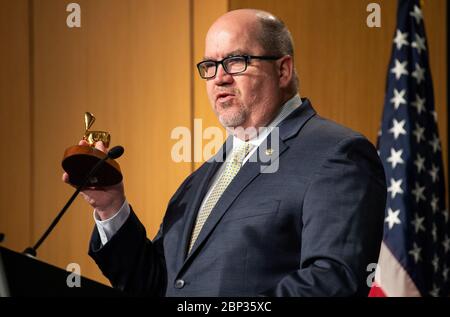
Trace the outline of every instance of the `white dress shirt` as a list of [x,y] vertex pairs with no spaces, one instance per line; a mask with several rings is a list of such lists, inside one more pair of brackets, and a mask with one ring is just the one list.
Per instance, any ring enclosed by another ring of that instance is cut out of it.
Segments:
[[[297,94],[283,105],[274,120],[266,127],[258,131],[258,135],[254,138],[248,141],[253,146],[252,149],[243,160],[243,165],[247,162],[250,157],[257,149],[260,144],[265,140],[272,130],[276,127],[290,114],[302,104],[301,97]],[[116,214],[107,220],[99,220],[96,210],[94,210],[94,218],[100,237],[102,245],[105,245],[126,221],[130,213],[130,208],[126,199],[122,206]],[[212,189],[223,171],[225,164],[223,164],[216,173],[211,183],[211,185],[201,204],[200,209],[209,196]],[[244,142],[244,141],[234,136],[233,139],[233,147],[234,147]]]

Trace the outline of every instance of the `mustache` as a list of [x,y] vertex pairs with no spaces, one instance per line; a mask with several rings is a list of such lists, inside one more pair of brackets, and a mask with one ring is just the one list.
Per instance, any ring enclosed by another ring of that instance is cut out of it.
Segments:
[[235,88],[218,88],[214,91],[216,95],[223,94],[227,94],[240,95],[240,93],[239,89]]

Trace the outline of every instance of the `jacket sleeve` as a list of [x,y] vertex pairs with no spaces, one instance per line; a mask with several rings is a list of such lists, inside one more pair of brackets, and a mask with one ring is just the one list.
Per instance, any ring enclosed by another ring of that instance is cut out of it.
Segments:
[[100,237],[96,228],[94,228],[89,247],[89,254],[97,264],[102,272],[109,280],[113,287],[121,290],[130,295],[149,296],[163,296],[165,292],[166,282],[166,273],[161,234],[161,230],[152,242],[146,236],[146,230],[132,210],[127,220],[115,235],[102,247]]
[[377,262],[382,238],[386,192],[384,170],[374,147],[362,136],[352,136],[340,141],[326,156],[320,169],[316,171],[307,191],[302,208],[302,239],[299,269],[286,276],[272,289],[262,295],[275,296],[367,296],[369,289],[367,282],[368,273],[367,265]]

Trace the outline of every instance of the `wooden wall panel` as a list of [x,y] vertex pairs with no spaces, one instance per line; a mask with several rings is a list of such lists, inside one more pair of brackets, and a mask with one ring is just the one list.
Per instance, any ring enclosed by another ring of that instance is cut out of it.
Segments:
[[[159,226],[168,201],[178,186],[191,170],[191,163],[176,164],[171,160],[170,151],[174,141],[170,139],[170,131],[177,126],[190,126],[190,69],[189,2],[181,0],[159,1],[126,1],[118,0],[78,1],[82,11],[82,27],[70,29],[66,25],[65,2],[56,0],[34,1],[35,71],[35,84],[34,139],[35,147],[34,184],[35,194],[34,239],[42,232],[73,190],[60,181],[62,170],[60,163],[65,148],[78,142],[84,132],[83,113],[90,110],[98,119],[92,128],[109,131],[112,136],[112,145],[119,144],[125,146],[125,155],[118,160],[124,173],[127,198],[148,230],[148,237],[153,238]],[[80,263],[84,275],[105,281],[93,262],[86,254],[93,222],[91,209],[80,197],[39,252],[41,258],[62,267],[71,262]]]
[[[205,39],[208,29],[217,18],[228,11],[229,4],[229,0],[217,0],[213,1],[207,0],[195,0],[194,3],[193,22],[194,28],[194,42],[194,66],[203,59],[205,46]],[[209,127],[216,127],[220,129],[224,138],[226,135],[225,129],[221,125],[213,111],[208,99],[206,92],[206,85],[204,80],[199,76],[196,67],[194,70],[194,118],[201,120],[203,130]],[[202,153],[205,146],[210,140],[196,137],[194,143],[194,150],[198,151],[200,148]],[[203,161],[198,160],[194,163],[195,168],[199,167]],[[198,144],[200,139],[202,139],[202,144]],[[203,157],[203,159],[207,159],[210,157]]]
[[29,46],[28,25],[29,13],[27,0],[10,1],[0,0],[0,134],[2,138],[2,148],[0,158],[0,232],[7,235],[3,245],[10,248],[22,250],[30,244],[30,200],[31,194],[30,181],[31,161],[30,118],[29,61]]

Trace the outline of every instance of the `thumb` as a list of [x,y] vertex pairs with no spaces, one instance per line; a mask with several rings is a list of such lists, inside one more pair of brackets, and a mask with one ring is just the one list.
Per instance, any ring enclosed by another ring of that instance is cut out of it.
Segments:
[[99,141],[95,143],[95,148],[101,151],[106,153],[107,151],[107,149],[102,141]]

